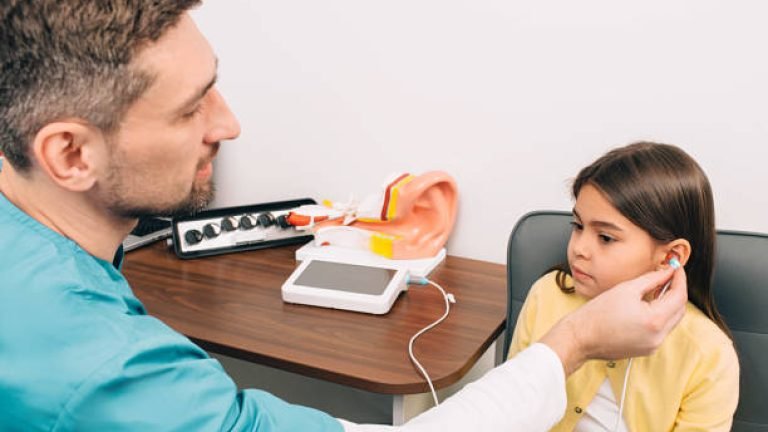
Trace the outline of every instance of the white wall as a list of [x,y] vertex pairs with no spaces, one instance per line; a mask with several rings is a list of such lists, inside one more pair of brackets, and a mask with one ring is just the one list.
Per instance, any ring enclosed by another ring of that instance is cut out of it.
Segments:
[[643,138],[677,144],[693,155],[711,177],[717,205],[718,227],[768,232],[768,174],[766,169],[768,136],[768,1],[729,1],[706,0],[623,2],[607,0],[497,1],[371,0],[279,1],[220,0],[207,2],[194,16],[220,56],[220,88],[242,123],[242,137],[224,146],[216,166],[219,195],[215,205],[229,206],[300,197],[346,199],[351,192],[360,197],[377,189],[388,173],[405,169],[415,173],[442,168],[456,177],[461,191],[458,223],[448,246],[451,254],[504,263],[507,236],[521,214],[534,209],[570,209],[568,182],[580,168],[611,148]]

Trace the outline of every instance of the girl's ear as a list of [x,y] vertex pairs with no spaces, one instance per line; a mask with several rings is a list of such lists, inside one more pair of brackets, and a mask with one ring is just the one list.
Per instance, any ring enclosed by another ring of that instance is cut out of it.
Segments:
[[659,264],[664,268],[669,265],[669,260],[673,258],[677,258],[681,265],[685,266],[690,257],[691,251],[691,246],[688,240],[680,238],[672,241],[663,246],[663,250],[665,251],[665,255],[663,259]]

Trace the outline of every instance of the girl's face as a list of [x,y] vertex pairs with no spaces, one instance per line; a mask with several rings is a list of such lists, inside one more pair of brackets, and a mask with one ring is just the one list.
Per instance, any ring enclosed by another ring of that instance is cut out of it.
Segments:
[[577,197],[573,212],[574,216],[573,229],[568,246],[568,260],[573,277],[575,292],[587,298],[592,298],[617,284],[658,268],[664,260],[667,250],[664,244],[653,239],[646,231],[635,225],[615,208],[595,186],[588,184],[582,187]]

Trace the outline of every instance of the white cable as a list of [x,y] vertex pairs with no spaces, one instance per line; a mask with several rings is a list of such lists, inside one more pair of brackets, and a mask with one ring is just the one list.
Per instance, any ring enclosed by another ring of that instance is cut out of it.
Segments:
[[622,419],[624,405],[626,393],[628,378],[632,363],[633,358],[630,358],[628,362],[623,384],[622,386],[622,390],[618,414],[614,428],[614,432],[617,432],[619,429],[619,425]]
[[[622,419],[627,387],[628,379],[632,363],[633,358],[630,358],[627,365],[623,382],[618,414],[615,425],[612,431],[617,432],[619,429],[619,425]],[[657,297],[657,298],[661,298],[669,288],[671,284],[672,280],[670,279],[664,286]],[[676,258],[671,258],[669,263],[672,267],[676,269],[682,266]]]
[[427,382],[434,400],[435,406],[439,405],[438,398],[430,377],[424,368],[416,358],[413,352],[413,346],[415,341],[419,336],[433,328],[444,320],[448,316],[450,309],[450,303],[455,303],[455,300],[452,294],[447,294],[443,288],[438,284],[428,279],[423,280],[437,288],[442,294],[445,301],[445,312],[441,317],[412,336],[409,342],[409,348],[408,346],[410,360],[411,360],[421,374],[423,375]]

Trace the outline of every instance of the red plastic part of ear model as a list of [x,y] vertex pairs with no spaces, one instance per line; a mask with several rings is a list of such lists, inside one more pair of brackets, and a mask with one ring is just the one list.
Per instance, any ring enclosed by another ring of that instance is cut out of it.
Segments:
[[[311,216],[302,215],[294,213],[295,212],[290,212],[286,219],[288,223],[294,226],[305,226],[310,224],[312,220]],[[328,216],[314,216],[314,222],[319,222],[328,219]]]
[[409,173],[404,173],[389,184],[386,188],[385,192],[383,206],[382,204],[381,219],[383,221],[388,221],[388,212],[389,204],[391,196],[392,188],[399,182],[410,175]]

